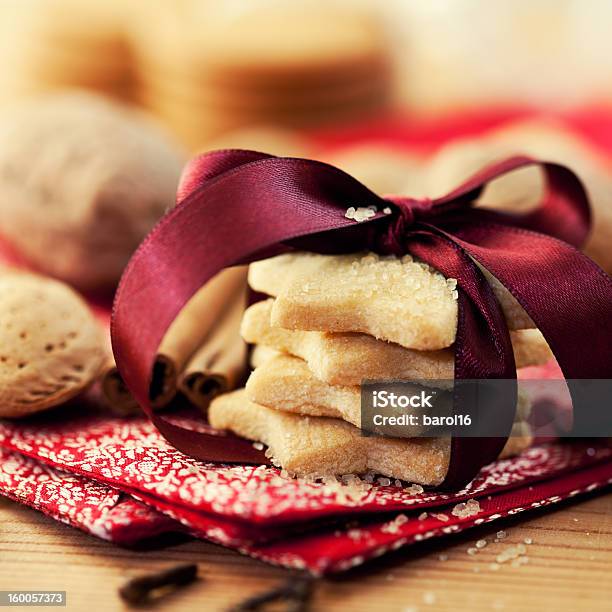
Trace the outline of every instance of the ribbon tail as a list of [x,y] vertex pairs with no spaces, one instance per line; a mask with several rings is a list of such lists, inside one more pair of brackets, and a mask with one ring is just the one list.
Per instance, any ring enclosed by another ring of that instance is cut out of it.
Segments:
[[[612,379],[612,309],[612,278],[589,259],[573,247],[552,237],[509,226],[488,224],[467,225],[454,235],[454,239],[509,290],[529,315],[548,342],[566,379]],[[588,423],[605,407],[582,401],[570,383],[569,387],[574,406],[574,434],[589,430]]]
[[[457,278],[459,290],[458,319],[455,346],[455,392],[453,408],[455,414],[469,414],[473,407],[470,403],[474,400],[469,385],[461,384],[461,380],[498,379],[516,380],[516,369],[510,336],[501,308],[483,274],[463,248],[447,236],[430,226],[429,231],[411,231],[408,248],[411,253],[431,265],[448,278]],[[498,429],[506,435],[498,437],[465,437],[453,434],[449,467],[442,487],[450,489],[461,488],[470,482],[483,466],[497,459],[504,446],[512,427],[516,410],[517,390],[515,382],[501,394],[496,395],[495,418]]]

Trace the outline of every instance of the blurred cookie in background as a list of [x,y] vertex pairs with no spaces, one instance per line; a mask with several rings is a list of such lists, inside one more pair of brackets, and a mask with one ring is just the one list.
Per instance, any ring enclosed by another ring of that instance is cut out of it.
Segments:
[[35,268],[85,290],[106,290],[115,286],[132,252],[155,223],[174,202],[177,184],[184,158],[181,149],[144,114],[132,108],[86,92],[75,91],[67,93],[48,94],[4,110],[0,122],[0,234]]
[[433,0],[423,2],[391,1],[378,3],[395,30],[395,43],[398,57],[399,95],[403,104],[419,115],[437,115],[465,110],[503,109],[517,105],[556,111],[593,103],[609,103],[612,97],[609,75],[612,67],[612,58],[609,27],[612,17],[612,3],[602,0],[587,2],[576,0],[542,0],[510,2],[487,2],[452,0]]
[[[612,273],[612,250],[609,245],[612,240],[612,164],[584,140],[561,123],[548,119],[533,119],[510,123],[495,130],[478,139],[469,139],[453,141],[441,149],[430,161],[428,171],[428,189],[433,196],[441,195],[487,164],[512,155],[523,154],[566,165],[576,172],[583,182],[589,195],[593,214],[593,225],[591,234],[584,248],[585,252],[608,273]],[[529,168],[519,170],[492,183],[484,192],[480,199],[481,205],[515,211],[525,211],[535,206],[542,198],[544,186],[543,177],[538,169]]]
[[355,145],[338,150],[322,156],[323,161],[333,164],[355,177],[373,191],[380,195],[391,194],[400,194],[413,197],[424,195],[427,186],[424,174],[424,160],[419,154],[401,148],[383,144],[369,143],[370,144]]
[[227,132],[214,139],[207,142],[202,150],[233,149],[248,149],[267,153],[278,156],[301,157],[312,158],[314,149],[310,141],[295,131],[269,126],[259,125]]
[[[445,195],[473,174],[488,165],[519,153],[521,148],[511,144],[497,141],[491,134],[480,137],[473,137],[454,140],[445,145],[427,162],[426,181],[429,194],[434,197]],[[511,211],[524,211],[536,205],[542,193],[542,181],[538,170],[528,169],[521,169],[488,184],[479,200],[480,204]]]
[[11,30],[14,39],[4,67],[7,85],[3,93],[5,98],[34,94],[67,87],[81,87],[93,89],[110,96],[127,99],[133,96],[133,82],[131,53],[125,33],[126,18],[124,6],[119,0],[98,1],[62,0],[46,0],[40,3],[27,0],[23,3],[9,2],[3,9],[4,30]]
[[385,107],[391,98],[391,71],[385,31],[374,14],[336,3],[321,4],[306,1],[253,3],[246,4],[198,2],[184,0],[170,5],[154,5],[146,21],[133,20],[133,41],[140,84],[140,101],[160,116],[193,148],[201,148],[205,141],[225,131],[255,124],[273,124],[286,127],[311,127],[332,122],[343,122],[363,116]]

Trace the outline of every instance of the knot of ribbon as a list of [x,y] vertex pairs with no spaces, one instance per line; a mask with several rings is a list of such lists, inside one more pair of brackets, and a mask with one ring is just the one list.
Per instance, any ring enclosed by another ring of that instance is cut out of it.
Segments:
[[[129,389],[168,441],[182,451],[205,461],[270,463],[250,442],[232,435],[189,430],[152,411],[147,393],[156,352],[167,328],[194,293],[223,268],[246,263],[294,249],[323,253],[348,253],[367,250],[396,255],[411,254],[458,282],[458,315],[455,348],[455,379],[516,378],[516,368],[507,324],[499,304],[480,267],[487,269],[514,297],[545,336],[566,378],[612,378],[612,279],[576,248],[582,246],[591,225],[587,193],[576,175],[564,166],[516,156],[485,168],[445,196],[431,200],[402,197],[380,197],[351,176],[330,165],[306,159],[277,157],[253,151],[225,150],[198,156],[187,165],[178,189],[177,204],[145,239],[125,270],[115,298],[111,327],[115,361]],[[538,167],[545,176],[545,192],[539,206],[527,214],[515,215],[472,206],[490,181],[528,165]],[[507,437],[479,438],[452,437],[450,463],[443,486],[454,489],[468,483],[482,466],[496,459]],[[504,431],[509,433],[514,419],[517,387],[496,406]],[[345,214],[350,206],[366,207],[376,212],[360,222]],[[455,410],[466,400],[456,393]],[[574,421],[581,420],[580,412],[575,410]]]
[[431,200],[420,200],[396,197],[386,197],[396,208],[396,213],[390,221],[385,232],[380,233],[377,228],[371,233],[369,243],[371,250],[387,254],[400,256],[405,253],[404,243],[404,239],[408,230],[414,223],[417,215],[417,211],[429,208],[432,204]]

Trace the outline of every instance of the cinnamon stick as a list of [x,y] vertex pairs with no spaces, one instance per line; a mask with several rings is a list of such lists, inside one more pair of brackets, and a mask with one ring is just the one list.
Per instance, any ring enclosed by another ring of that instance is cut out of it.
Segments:
[[240,335],[240,326],[245,306],[246,293],[243,289],[235,298],[218,325],[214,327],[199,349],[195,353],[189,361],[179,380],[179,388],[193,404],[204,410],[208,408],[209,403],[216,395],[236,387],[245,371],[246,345]]
[[[229,303],[234,303],[239,295],[244,295],[247,270],[246,265],[223,270],[196,293],[169,328],[161,344],[155,361],[150,389],[150,397],[153,408],[159,409],[167,406],[176,394],[180,375],[191,358],[224,317]],[[122,414],[128,414],[138,410],[137,405],[123,381],[113,361],[110,361],[102,376],[102,390],[111,408]]]
[[196,564],[180,564],[162,571],[136,577],[129,580],[119,589],[119,595],[126,603],[137,606],[144,604],[151,604],[161,595],[187,585],[193,582],[197,579],[198,567]]
[[129,416],[133,414],[137,414],[140,410],[136,401],[125,384],[116,366],[114,361],[111,357],[104,369],[102,374],[101,385],[103,395],[106,400],[111,411],[118,416]]

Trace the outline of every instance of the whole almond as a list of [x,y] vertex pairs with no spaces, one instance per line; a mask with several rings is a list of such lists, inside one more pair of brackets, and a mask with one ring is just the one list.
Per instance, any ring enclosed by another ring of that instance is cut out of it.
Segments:
[[85,302],[71,289],[63,283],[31,274],[5,272],[0,275],[0,417],[22,417],[63,403],[85,389],[98,376],[105,357],[104,342],[101,329]]
[[93,94],[75,91],[68,93],[52,94],[21,103],[18,107],[4,110],[0,123],[0,233],[38,270],[86,290],[102,290],[114,287],[132,253],[154,224],[173,203],[183,160],[182,153],[158,126],[140,111]]

